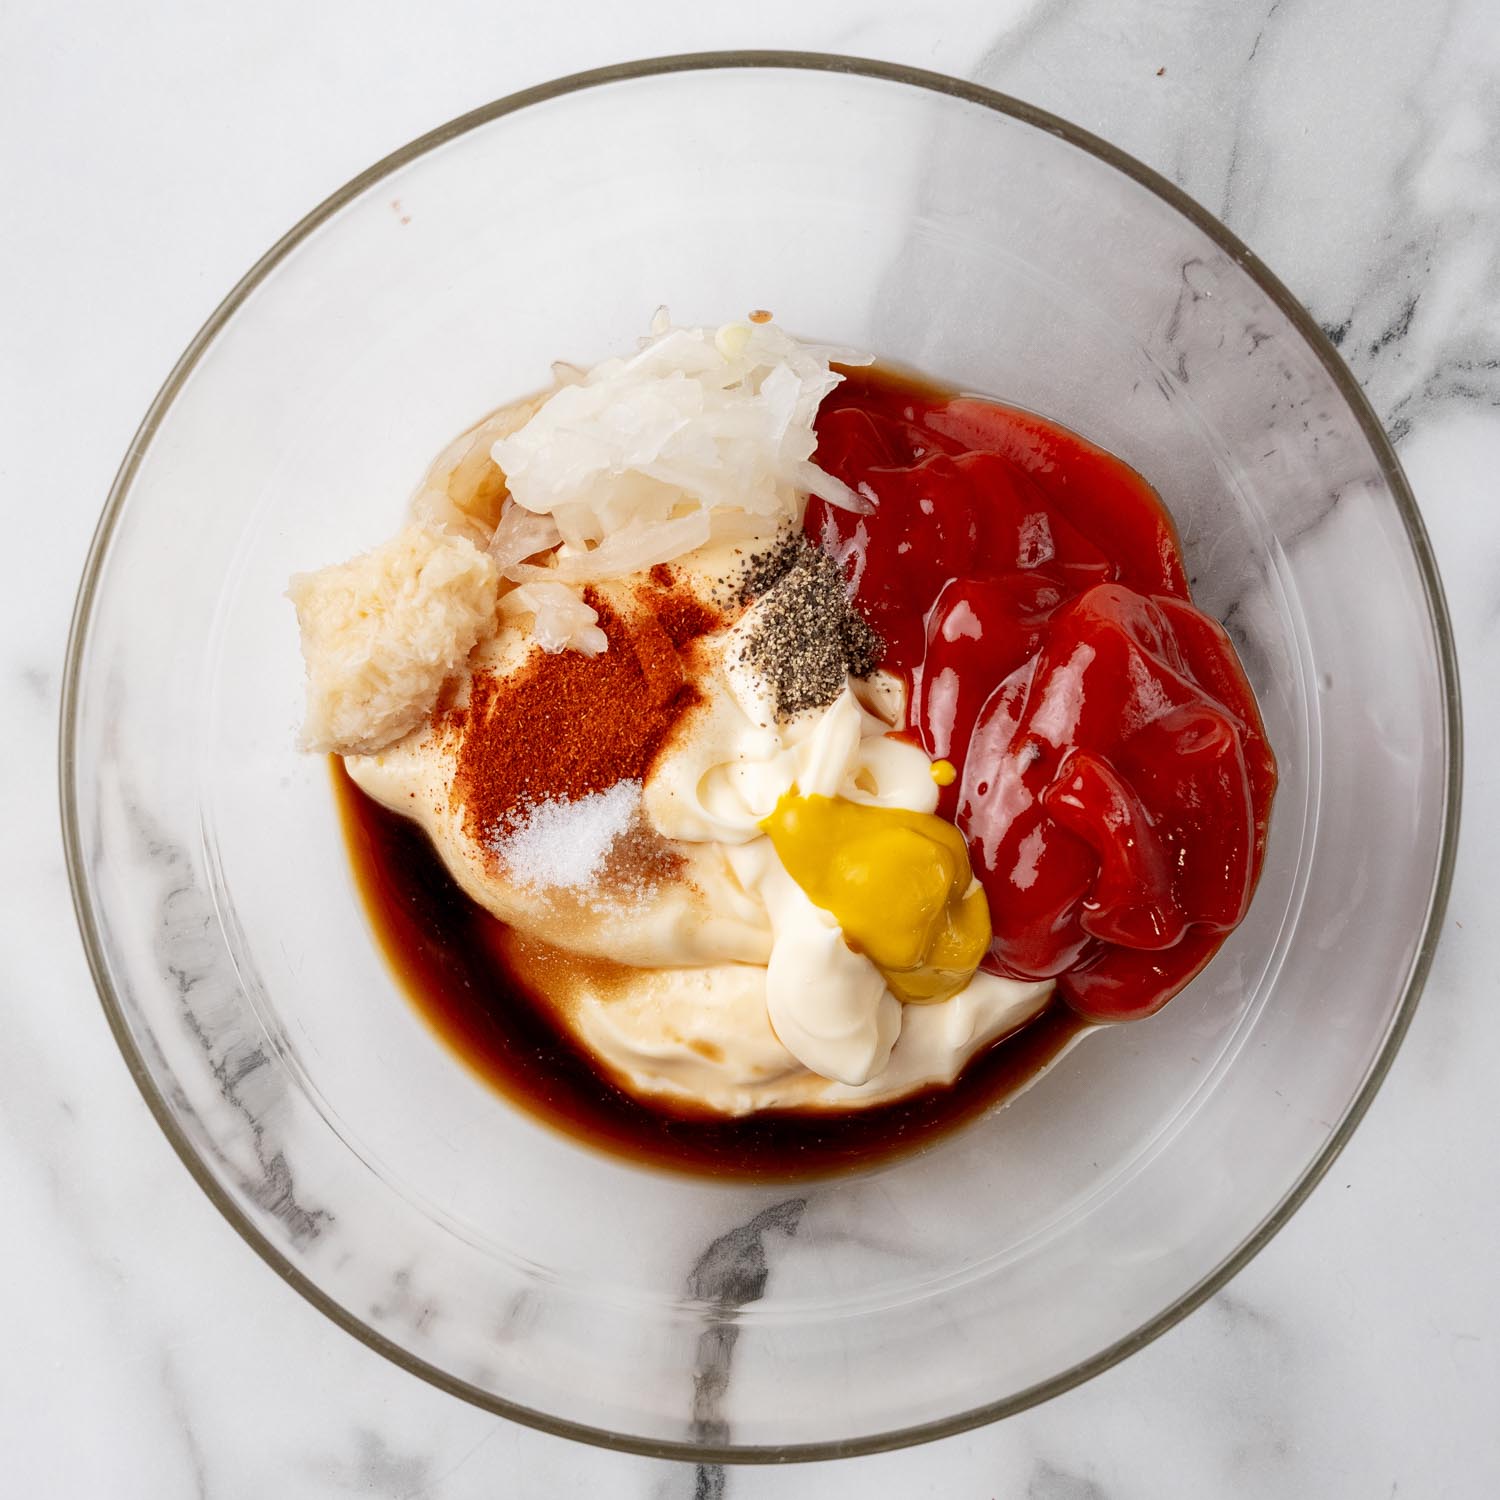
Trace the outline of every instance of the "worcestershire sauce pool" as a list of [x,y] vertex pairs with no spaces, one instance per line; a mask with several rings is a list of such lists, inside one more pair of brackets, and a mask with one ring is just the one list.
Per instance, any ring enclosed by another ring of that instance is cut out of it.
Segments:
[[483,1079],[530,1115],[576,1139],[640,1164],[721,1178],[783,1180],[864,1167],[927,1145],[1006,1098],[1034,1078],[1086,1025],[1056,1002],[1027,1026],[974,1059],[955,1083],[864,1110],[783,1109],[733,1119],[675,1106],[643,1104],[622,1090],[509,974],[494,940],[501,924],[457,887],[419,825],[381,807],[356,787],[336,757],[331,760],[337,800],[357,884],[379,941],[407,993],[428,1023]]

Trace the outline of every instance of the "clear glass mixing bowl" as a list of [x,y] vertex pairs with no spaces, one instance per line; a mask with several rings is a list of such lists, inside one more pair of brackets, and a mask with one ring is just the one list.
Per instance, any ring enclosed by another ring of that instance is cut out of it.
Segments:
[[[1409,1020],[1439,925],[1457,821],[1458,692],[1440,590],[1418,516],[1389,445],[1347,371],[1310,319],[1247,249],[1173,187],[1103,143],[1015,101],[946,78],[842,58],[759,54],[657,60],[562,80],[460,118],[369,170],[302,221],[233,290],[171,374],[124,462],[86,568],[72,641],[62,735],[63,816],[81,926],[107,1014],[147,1100],[193,1174],[255,1251],[339,1323],[414,1373],[491,1410],[582,1439],[675,1456],[740,1459],[828,1456],[914,1441],[1016,1411],[1106,1367],[1183,1316],[1265,1243],[1327,1166],[1370,1100]],[[1121,455],[1156,484],[1179,522],[1198,601],[1228,624],[1259,697],[1283,773],[1263,879],[1250,916],[1199,980],[1155,1019],[1091,1036],[1028,1092],[915,1159],[795,1188],[716,1183],[638,1169],[545,1130],[472,1077],[424,1026],[379,955],[352,885],[324,763],[293,750],[303,682],[287,575],[344,557],[394,530],[427,459],[494,404],[544,384],[553,358],[589,361],[629,346],[660,301],[681,321],[714,323],[763,305],[794,331],[857,346],[1054,417]]]

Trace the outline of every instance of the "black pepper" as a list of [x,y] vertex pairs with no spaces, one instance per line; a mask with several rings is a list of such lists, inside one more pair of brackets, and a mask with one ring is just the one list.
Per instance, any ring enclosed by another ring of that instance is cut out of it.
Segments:
[[739,570],[717,586],[715,592],[722,604],[746,606],[767,592],[810,550],[810,545],[800,531],[782,530],[770,546],[752,555],[741,564]]
[[825,707],[838,697],[849,677],[865,677],[880,663],[885,643],[847,599],[843,574],[833,559],[796,533],[790,533],[748,562],[734,584],[741,602],[756,601],[757,607],[740,654],[741,663],[755,672],[769,687],[777,719],[784,720],[810,709]]

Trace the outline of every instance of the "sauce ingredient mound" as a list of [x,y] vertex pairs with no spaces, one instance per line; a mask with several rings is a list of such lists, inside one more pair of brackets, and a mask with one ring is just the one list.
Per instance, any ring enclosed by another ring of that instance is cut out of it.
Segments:
[[[1083,1033],[1046,1017],[1110,1022],[1150,1014],[1194,976],[1246,910],[1262,858],[1276,771],[1249,688],[1224,630],[1192,606],[1173,523],[1147,484],[1117,460],[1042,418],[891,375],[851,351],[800,343],[769,322],[677,329],[660,315],[634,355],[563,373],[553,391],[497,412],[446,449],[416,492],[412,524],[384,548],[293,582],[310,682],[305,744],[343,755],[342,795],[362,884],[393,958],[441,1029],[503,1087],[559,1123],[617,1141],[626,1126],[648,1156],[665,1149],[641,1120],[676,1121],[732,1152],[761,1137],[726,1122],[790,1120],[838,1157],[819,1120],[889,1119],[905,1146],[979,1108],[981,1076],[1012,1091]],[[441,912],[458,953],[413,959],[411,911]],[[881,1132],[870,1122],[838,1140],[878,1156]]]
[[807,509],[807,532],[841,563],[856,601],[889,644],[885,665],[900,671],[910,687],[907,726],[931,755],[950,761],[961,773],[939,802],[963,833],[996,917],[988,968],[1017,977],[1055,978],[1066,1001],[1090,1020],[1123,1020],[1151,1014],[1197,973],[1246,911],[1262,862],[1277,769],[1250,689],[1224,628],[1192,606],[1175,528],[1156,494],[1122,462],[1038,416],[985,401],[921,391],[852,371],[820,411],[818,460],[847,484],[880,497],[873,513],[852,518],[816,501]]

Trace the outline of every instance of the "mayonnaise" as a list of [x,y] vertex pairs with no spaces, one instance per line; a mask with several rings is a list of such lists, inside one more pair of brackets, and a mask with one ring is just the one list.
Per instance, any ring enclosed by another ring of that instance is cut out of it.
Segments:
[[[932,814],[939,796],[931,764],[919,748],[889,732],[905,718],[902,684],[884,674],[844,688],[830,705],[778,724],[736,647],[746,623],[698,641],[693,673],[704,702],[682,719],[641,785],[640,816],[644,827],[680,853],[679,877],[644,888],[540,889],[508,871],[494,849],[477,846],[453,797],[455,748],[451,741],[421,729],[378,755],[349,758],[349,772],[366,793],[422,822],[449,870],[471,896],[517,930],[587,962],[550,964],[545,982],[561,1021],[635,1092],[692,1100],[727,1113],[804,1104],[869,1104],[954,1078],[969,1058],[1043,1009],[1052,987],[978,974],[951,999],[903,1005],[872,960],[851,947],[832,912],[816,905],[787,869],[761,826],[791,790],[865,806]],[[525,633],[507,618],[469,665],[504,674],[525,660]],[[588,962],[603,958],[628,967],[607,984],[598,981]]]

